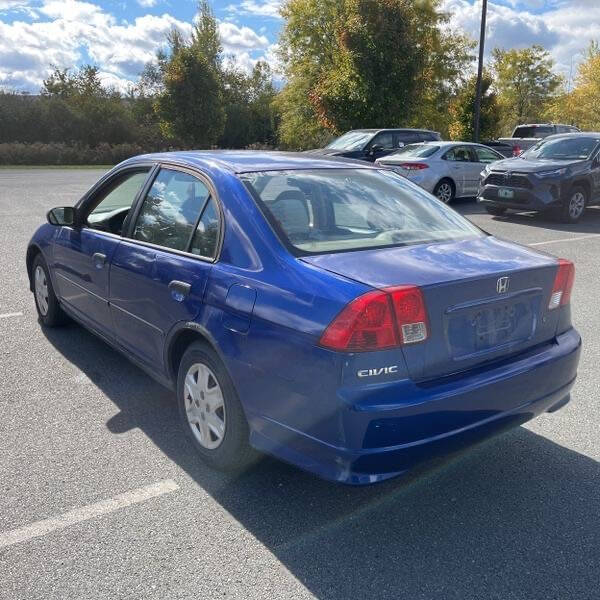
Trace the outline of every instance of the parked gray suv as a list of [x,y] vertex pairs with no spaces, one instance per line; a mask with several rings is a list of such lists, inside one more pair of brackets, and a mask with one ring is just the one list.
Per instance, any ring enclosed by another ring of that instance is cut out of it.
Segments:
[[502,215],[509,209],[524,211],[556,211],[564,222],[575,223],[582,217],[586,206],[600,204],[600,133],[587,132],[549,136],[517,157],[504,160],[488,165],[480,177],[478,200],[492,215]]

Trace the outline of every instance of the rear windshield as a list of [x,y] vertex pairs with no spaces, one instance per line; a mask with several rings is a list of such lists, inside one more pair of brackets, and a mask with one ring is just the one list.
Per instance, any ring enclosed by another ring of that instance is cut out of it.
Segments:
[[518,126],[513,133],[513,137],[518,138],[543,138],[548,136],[554,133],[553,127],[549,126]]
[[589,158],[600,142],[600,138],[594,137],[575,137],[573,138],[555,138],[538,143],[534,146],[522,154],[520,158],[529,159],[568,160],[585,160]]
[[483,236],[482,232],[457,213],[423,190],[391,171],[371,169],[319,169],[315,170],[277,171],[244,174],[243,180],[284,243],[296,254],[315,254],[378,247],[400,246],[462,239]]
[[406,158],[412,157],[419,158],[425,158],[431,156],[441,148],[439,146],[426,144],[411,144],[413,145],[408,145],[397,151],[393,154],[388,156],[387,158],[399,156]]

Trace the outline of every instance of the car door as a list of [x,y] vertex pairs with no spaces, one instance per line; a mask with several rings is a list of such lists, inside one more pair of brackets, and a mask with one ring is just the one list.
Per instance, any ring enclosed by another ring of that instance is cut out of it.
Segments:
[[454,146],[443,155],[442,159],[448,162],[448,172],[455,184],[457,197],[468,195],[469,185],[469,179],[472,177],[473,165],[471,154],[468,146]]
[[502,155],[495,151],[484,146],[472,146],[473,171],[472,175],[473,179],[469,181],[469,195],[476,195],[478,191],[481,172],[485,169],[488,164],[504,159]]
[[162,166],[139,202],[127,236],[117,248],[112,261],[110,277],[110,307],[118,343],[137,359],[162,371],[165,339],[169,331],[177,322],[193,320],[201,309],[207,279],[219,246],[221,231],[221,214],[214,190],[208,181],[193,172],[178,167]]
[[77,317],[96,330],[110,337],[112,333],[112,323],[108,302],[110,262],[121,239],[121,228],[136,198],[148,177],[151,166],[124,169],[116,173],[88,196],[77,207],[79,225],[71,227],[63,226],[58,233],[53,250],[52,263],[55,280],[61,302]]

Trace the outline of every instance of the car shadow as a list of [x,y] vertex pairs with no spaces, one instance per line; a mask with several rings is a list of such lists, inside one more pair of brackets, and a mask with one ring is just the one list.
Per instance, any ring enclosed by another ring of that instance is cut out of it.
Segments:
[[[542,228],[548,230],[569,233],[591,234],[600,233],[600,207],[595,206],[588,208],[579,222],[575,224],[560,223],[552,214],[547,213],[525,212],[509,212],[502,216],[495,216],[491,217],[494,221],[515,223],[529,226]],[[485,209],[473,199],[458,199],[451,206],[464,216],[468,216],[480,214],[486,214]]]
[[100,340],[75,324],[62,329],[43,329],[48,341],[107,395],[120,411],[105,424],[113,434],[139,428],[157,447],[215,499],[256,538],[317,598],[330,600],[422,598],[541,599],[557,598],[597,599],[598,589],[600,526],[600,463],[520,427],[449,460],[437,461],[407,477],[369,487],[353,488],[329,483],[268,457],[241,474],[227,475],[214,472],[197,460],[179,426],[176,405],[172,395]]

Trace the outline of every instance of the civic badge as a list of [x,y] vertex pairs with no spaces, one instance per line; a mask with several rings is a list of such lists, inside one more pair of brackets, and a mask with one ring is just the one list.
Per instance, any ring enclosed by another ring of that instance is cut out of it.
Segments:
[[509,276],[504,276],[506,277],[502,277],[497,280],[497,291],[499,294],[508,292],[509,286]]

